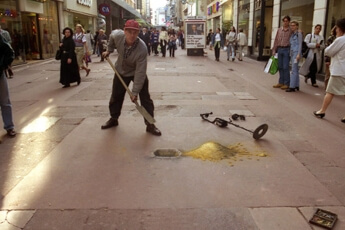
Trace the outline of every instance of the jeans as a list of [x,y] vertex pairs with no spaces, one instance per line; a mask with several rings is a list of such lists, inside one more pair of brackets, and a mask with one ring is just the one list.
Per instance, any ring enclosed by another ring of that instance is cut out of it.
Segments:
[[[121,113],[121,111],[126,91],[122,84],[117,76],[114,76],[112,91],[111,100],[110,98],[109,106],[110,114],[112,118],[118,119]],[[149,84],[148,78],[146,77],[144,84],[139,94],[140,103],[147,111],[153,118],[154,116],[154,105],[152,100],[150,97],[148,84]],[[134,77],[122,77],[123,80],[127,86],[131,83],[130,82],[134,80]],[[146,121],[145,119],[145,123],[148,124]]]
[[230,51],[231,53],[231,58],[234,59],[235,57],[235,45],[233,43],[229,43],[227,49],[227,56],[228,60],[230,57]]
[[14,127],[12,116],[12,107],[9,96],[9,92],[8,87],[7,80],[5,76],[4,71],[1,71],[0,82],[0,104],[3,122],[4,124],[4,129],[7,130],[13,129]]
[[299,69],[298,65],[299,61],[296,61],[296,59],[297,53],[293,53],[292,56],[291,60],[292,64],[292,68],[290,78],[290,83],[289,88],[294,88],[299,87]]
[[278,48],[278,59],[279,77],[279,84],[281,84],[289,86],[290,84],[290,73],[289,69],[290,57],[290,48],[288,47],[284,48]]

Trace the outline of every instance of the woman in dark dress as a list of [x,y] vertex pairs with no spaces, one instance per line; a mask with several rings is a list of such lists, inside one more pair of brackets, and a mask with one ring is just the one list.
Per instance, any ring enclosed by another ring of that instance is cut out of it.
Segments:
[[80,79],[79,69],[76,57],[75,50],[75,44],[72,38],[73,34],[73,32],[71,28],[66,27],[63,31],[64,37],[62,41],[62,43],[60,43],[60,48],[62,52],[61,58],[60,77],[60,83],[64,85],[63,88],[65,88],[70,87],[70,83],[71,83],[77,82],[78,86],[80,83],[81,77]]

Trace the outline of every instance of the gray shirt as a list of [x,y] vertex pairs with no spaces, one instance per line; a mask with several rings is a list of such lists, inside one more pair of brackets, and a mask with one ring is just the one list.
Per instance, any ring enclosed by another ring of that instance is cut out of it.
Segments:
[[10,43],[11,45],[12,42],[9,32],[5,30],[1,29],[0,30],[0,34],[2,35],[6,42]]
[[107,51],[111,53],[116,49],[119,54],[117,61],[116,59],[115,67],[116,69],[122,77],[134,77],[133,89],[132,90],[134,96],[138,95],[142,88],[146,78],[147,64],[147,48],[144,42],[140,38],[137,46],[126,59],[124,59],[125,47],[125,35],[123,30],[114,30],[111,34],[109,40]]

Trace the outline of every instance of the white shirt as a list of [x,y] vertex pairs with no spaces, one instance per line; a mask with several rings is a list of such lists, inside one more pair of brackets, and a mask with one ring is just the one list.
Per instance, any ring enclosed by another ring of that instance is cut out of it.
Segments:
[[215,40],[216,42],[221,41],[221,38],[219,33],[217,33],[215,37]]
[[332,76],[340,76],[345,78],[345,35],[342,36],[337,38],[336,38],[332,44],[325,49],[325,55],[331,57],[331,61],[330,70]]

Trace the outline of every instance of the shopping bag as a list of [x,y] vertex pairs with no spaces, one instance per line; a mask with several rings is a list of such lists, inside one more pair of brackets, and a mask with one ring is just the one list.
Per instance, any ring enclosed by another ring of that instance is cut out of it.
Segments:
[[273,58],[272,60],[272,56],[267,62],[264,68],[264,73],[269,73],[270,68],[272,64]]
[[270,67],[269,72],[270,74],[275,75],[278,71],[278,59],[276,57],[272,56],[271,59],[272,59],[272,63]]

